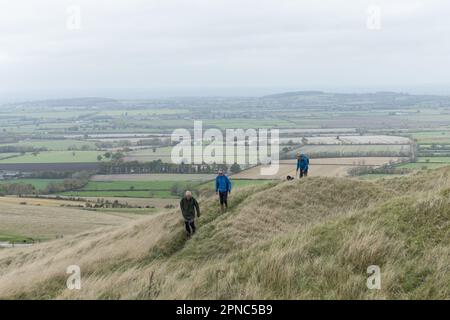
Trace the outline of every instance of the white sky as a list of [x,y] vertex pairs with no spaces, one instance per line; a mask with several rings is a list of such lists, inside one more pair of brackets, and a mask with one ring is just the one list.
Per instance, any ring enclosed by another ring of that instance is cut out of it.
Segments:
[[[0,0],[0,95],[11,97],[20,94],[47,96],[70,95],[107,95],[122,94],[151,96],[164,95],[224,95],[263,94],[286,90],[305,90],[314,89],[333,90],[411,90],[450,91],[450,0],[310,0],[119,0]],[[372,30],[367,27],[368,8],[375,5],[381,9],[381,30]],[[71,30],[66,26],[71,14],[67,10],[73,4],[81,9],[81,30]]]

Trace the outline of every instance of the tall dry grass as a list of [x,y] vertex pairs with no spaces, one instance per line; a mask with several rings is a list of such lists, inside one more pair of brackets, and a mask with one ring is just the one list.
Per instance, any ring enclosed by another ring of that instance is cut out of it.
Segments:
[[39,239],[43,238],[51,239],[58,235],[73,235],[84,231],[98,228],[104,226],[116,226],[121,225],[135,219],[139,215],[129,214],[120,214],[101,212],[88,211],[75,208],[71,208],[51,206],[42,206],[30,205],[27,200],[23,200],[28,205],[10,204],[0,200],[0,235],[26,235],[30,237]]
[[[279,183],[247,188],[231,197],[231,206],[228,213],[219,216],[217,200],[213,197],[202,198],[200,203],[203,210],[198,233],[189,241],[184,240],[180,214],[175,211],[143,219],[121,227],[100,229],[64,239],[42,244],[34,248],[0,252],[0,298],[69,299],[267,299],[450,299],[450,194],[449,169],[424,172],[415,176],[370,182],[336,178],[310,178],[300,181]],[[70,291],[66,287],[66,267],[73,264],[80,265],[82,274],[82,289]],[[379,265],[382,273],[381,290],[369,290],[366,286],[368,265]]]

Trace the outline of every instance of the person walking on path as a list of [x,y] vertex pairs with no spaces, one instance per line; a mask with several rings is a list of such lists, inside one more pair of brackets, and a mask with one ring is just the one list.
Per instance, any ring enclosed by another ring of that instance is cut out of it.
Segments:
[[186,191],[184,196],[180,202],[180,207],[184,220],[186,232],[186,235],[188,239],[196,232],[195,220],[195,216],[200,217],[200,208],[198,203],[196,199],[192,195],[191,191]]
[[219,196],[220,204],[220,208],[221,206],[220,212],[223,213],[227,210],[228,206],[227,199],[228,201],[228,195],[230,194],[232,186],[231,182],[228,177],[224,174],[223,170],[219,170],[218,175],[215,182],[216,186],[216,192]]
[[308,173],[309,165],[309,158],[304,154],[297,154],[297,167],[296,171],[298,175],[299,172],[299,178],[306,177],[307,177]]

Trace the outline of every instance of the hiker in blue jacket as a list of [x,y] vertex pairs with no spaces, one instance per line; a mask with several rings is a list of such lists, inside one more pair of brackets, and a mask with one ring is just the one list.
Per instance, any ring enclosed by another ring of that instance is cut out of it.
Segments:
[[297,173],[300,172],[299,177],[299,178],[306,177],[308,174],[309,162],[309,158],[304,154],[297,154],[297,167],[296,171]]
[[222,170],[219,170],[218,175],[216,178],[215,183],[216,194],[220,195],[219,196],[221,209],[221,213],[222,213],[226,210],[228,205],[227,202],[228,195],[231,191],[232,186],[231,182],[227,176],[226,176]]

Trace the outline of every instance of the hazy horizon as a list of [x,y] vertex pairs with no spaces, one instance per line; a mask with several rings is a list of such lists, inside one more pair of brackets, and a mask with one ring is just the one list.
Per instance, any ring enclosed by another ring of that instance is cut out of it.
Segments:
[[328,93],[344,94],[348,93],[361,94],[366,93],[389,92],[401,93],[415,95],[427,95],[450,96],[450,89],[442,87],[425,86],[423,87],[410,88],[406,87],[386,88],[382,87],[372,88],[231,88],[218,88],[205,90],[204,88],[192,90],[184,90],[180,89],[161,91],[149,89],[113,89],[91,90],[72,90],[52,92],[18,92],[8,93],[0,92],[0,104],[15,103],[30,101],[81,98],[95,97],[102,98],[108,98],[122,100],[140,100],[187,98],[211,98],[215,97],[232,98],[251,98],[274,94],[293,92],[310,91],[320,91]]

